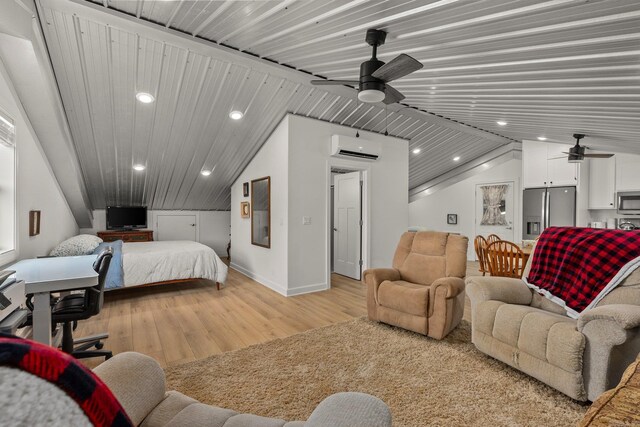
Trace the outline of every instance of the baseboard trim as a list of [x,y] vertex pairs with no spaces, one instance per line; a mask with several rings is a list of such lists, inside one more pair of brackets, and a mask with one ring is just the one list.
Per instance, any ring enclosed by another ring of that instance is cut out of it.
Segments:
[[286,296],[291,296],[305,294],[310,293],[327,290],[330,288],[327,283],[319,283],[315,284],[305,285],[293,288],[287,289]]
[[230,267],[238,271],[248,277],[263,285],[276,292],[284,296],[288,296],[287,293],[287,289],[281,285],[263,277],[231,261]]

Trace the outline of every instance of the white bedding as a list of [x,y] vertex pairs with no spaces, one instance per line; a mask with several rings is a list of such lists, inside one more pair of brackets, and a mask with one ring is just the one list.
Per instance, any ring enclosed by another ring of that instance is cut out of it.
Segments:
[[224,284],[227,277],[227,267],[211,248],[202,244],[191,241],[155,241],[151,242],[123,243],[123,251],[124,286],[128,287],[164,281],[194,278],[203,278]]

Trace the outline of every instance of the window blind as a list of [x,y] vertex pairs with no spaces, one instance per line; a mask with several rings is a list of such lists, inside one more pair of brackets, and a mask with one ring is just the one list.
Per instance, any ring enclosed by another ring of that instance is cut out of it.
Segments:
[[6,114],[0,110],[0,144],[9,147],[14,147],[15,143],[15,124],[13,120]]

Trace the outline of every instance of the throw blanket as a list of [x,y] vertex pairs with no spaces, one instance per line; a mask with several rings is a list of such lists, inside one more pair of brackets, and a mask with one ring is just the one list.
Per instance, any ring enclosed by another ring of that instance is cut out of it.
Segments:
[[[55,385],[62,390],[77,403],[94,426],[131,426],[132,424],[124,410],[109,388],[92,372],[71,356],[51,347],[32,341],[18,338],[10,335],[0,334],[0,364],[25,371]],[[12,408],[3,408],[4,412]],[[43,400],[49,396],[41,396]]]
[[124,287],[124,275],[122,250],[123,240],[118,240],[113,242],[106,242],[100,243],[93,253],[98,255],[104,248],[109,247],[113,250],[113,256],[106,276],[105,289],[112,289]]
[[524,283],[565,308],[570,317],[577,318],[582,311],[593,307],[640,265],[640,231],[630,231],[568,227],[549,227],[541,234],[534,253],[530,272]]

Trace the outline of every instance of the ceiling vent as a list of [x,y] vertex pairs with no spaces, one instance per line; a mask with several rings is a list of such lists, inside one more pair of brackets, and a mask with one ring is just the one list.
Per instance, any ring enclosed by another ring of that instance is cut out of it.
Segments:
[[331,146],[331,155],[335,157],[345,157],[366,160],[376,160],[379,158],[381,150],[381,143],[371,141],[361,138],[356,138],[339,135],[332,135]]

